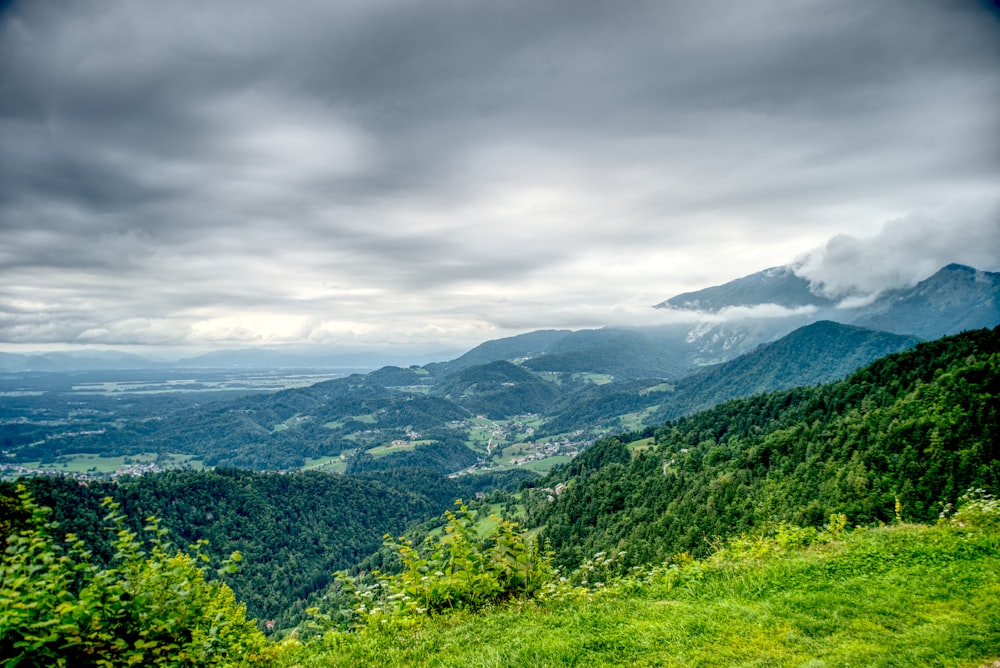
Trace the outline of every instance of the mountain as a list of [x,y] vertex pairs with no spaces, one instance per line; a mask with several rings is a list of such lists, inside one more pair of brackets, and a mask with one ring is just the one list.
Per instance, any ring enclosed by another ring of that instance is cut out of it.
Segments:
[[887,292],[870,305],[856,310],[850,318],[852,323],[869,328],[916,335],[926,339],[932,339],[966,330],[994,326],[1000,322],[1000,273],[979,271],[970,267],[951,263],[911,288]]
[[534,413],[543,413],[559,394],[558,386],[525,369],[503,360],[463,369],[443,379],[431,389],[432,394],[454,402],[476,415],[482,414],[492,419],[502,419],[521,414]]
[[353,352],[319,351],[309,352],[308,348],[283,350],[249,348],[234,350],[221,350],[169,362],[113,350],[89,350],[29,353],[25,354],[0,352],[0,372],[17,372],[34,371],[54,373],[81,371],[126,370],[209,369],[355,369],[371,370],[387,364],[419,362],[444,359],[459,352],[454,350],[418,351],[403,353],[369,351]]
[[935,521],[945,504],[952,503],[969,488],[1000,489],[1000,329],[976,330],[938,340],[880,359],[841,381],[816,387],[779,391],[727,403],[646,431],[601,441],[536,485],[548,489],[565,482],[565,490],[551,501],[537,494],[528,526],[543,527],[540,537],[553,547],[561,564],[571,566],[596,553],[626,551],[630,563],[659,563],[677,553],[706,554],[713,536],[729,536],[786,522],[801,526],[819,526],[833,514],[843,513],[851,525],[890,522],[898,512],[913,521]]
[[240,349],[238,350],[225,350],[215,351],[189,358],[185,358],[177,361],[174,366],[184,368],[301,368],[312,365],[302,357],[275,351],[259,349]]
[[822,321],[799,329],[772,343],[763,344],[753,351],[730,361],[709,367],[670,383],[630,380],[587,386],[565,395],[553,407],[540,433],[559,433],[583,425],[618,425],[622,429],[629,428],[628,423],[620,418],[631,414],[640,416],[641,424],[654,425],[728,401],[766,392],[800,386],[809,386],[838,380],[881,357],[911,348],[921,341],[915,337],[885,333],[826,321]]
[[887,355],[909,349],[921,342],[917,337],[880,332],[829,321],[820,321],[796,330],[775,342],[764,345],[754,351],[727,362],[711,367],[677,382],[672,396],[650,421],[662,421],[708,408],[726,401],[772,391],[832,382],[845,377],[857,369]]
[[611,375],[618,378],[678,377],[694,368],[685,339],[688,327],[663,326],[659,327],[611,327],[575,331],[561,330],[540,330],[520,335],[487,341],[453,361],[427,365],[427,369],[437,376],[448,375],[467,368],[499,361],[508,361],[535,371],[575,374],[583,373]]
[[692,370],[693,366],[684,343],[685,329],[674,327],[651,327],[647,328],[611,328],[575,331],[561,338],[542,353],[523,362],[524,367],[537,371],[608,374],[618,378],[650,378],[657,377],[676,378]]
[[436,365],[444,373],[451,373],[466,368],[503,360],[510,361],[536,356],[542,353],[571,333],[569,330],[538,330],[529,333],[487,341],[477,346],[456,359]]
[[796,275],[792,267],[785,266],[770,268],[720,285],[677,295],[658,304],[653,308],[668,308],[716,313],[727,307],[752,306],[763,304],[774,304],[791,309],[799,308],[804,306],[831,307],[835,305],[834,301],[816,294],[811,290],[809,281]]
[[372,368],[395,360],[393,356],[376,353],[333,353],[325,354],[289,352],[267,349],[250,348],[233,350],[220,350],[176,361],[173,366],[179,368],[218,368],[261,369],[285,368],[304,369],[329,368]]
[[53,352],[22,354],[0,353],[0,371],[18,372],[25,371],[64,372],[71,371],[102,370],[164,369],[170,367],[168,363],[120,351],[82,350],[69,352]]
[[728,307],[775,305],[797,311],[760,317],[731,318],[721,322],[703,321],[691,326],[686,339],[693,363],[710,364],[726,361],[751,350],[759,344],[775,340],[804,325],[821,320],[827,320],[927,339],[933,339],[967,330],[1000,325],[1000,274],[981,271],[962,265],[950,264],[914,286],[885,292],[863,306],[842,305],[810,292],[808,281],[795,275],[791,267],[773,268],[718,286],[676,296],[655,306],[702,313],[717,313]]

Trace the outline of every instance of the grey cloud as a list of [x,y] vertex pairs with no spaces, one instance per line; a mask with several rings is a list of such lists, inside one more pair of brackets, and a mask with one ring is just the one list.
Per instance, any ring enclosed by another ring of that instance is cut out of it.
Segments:
[[[867,227],[906,212],[931,218],[941,202],[995,198],[1000,164],[1000,37],[997,18],[979,3],[935,0],[698,2],[509,1],[484,5],[437,0],[297,1],[280,5],[184,0],[156,4],[81,0],[74,2],[13,2],[0,12],[0,304],[35,296],[52,321],[2,305],[0,340],[93,340],[198,338],[198,322],[212,321],[217,335],[257,340],[250,312],[309,322],[334,318],[376,331],[395,309],[449,331],[480,331],[448,310],[500,293],[516,296],[502,322],[524,326],[616,319],[613,303],[687,279],[657,265],[653,251],[691,272],[693,253],[714,253],[697,278],[721,283],[738,255],[748,271],[788,261],[779,249],[813,247],[838,233],[846,235],[810,257],[801,270],[835,290]],[[923,227],[946,239],[925,252],[927,262],[968,258],[971,242],[942,231],[950,221],[943,215]],[[911,279],[899,270],[872,273],[864,285]],[[52,296],[55,288],[68,291],[76,304],[98,304],[102,316]],[[488,320],[472,306],[461,317]]]
[[832,297],[871,295],[890,289],[911,286],[924,279],[946,264],[956,262],[989,271],[1000,271],[1000,204],[995,203],[963,210],[947,208],[932,215],[913,215],[887,222],[878,234],[868,238],[840,235],[796,261],[796,273],[812,282],[817,291]]

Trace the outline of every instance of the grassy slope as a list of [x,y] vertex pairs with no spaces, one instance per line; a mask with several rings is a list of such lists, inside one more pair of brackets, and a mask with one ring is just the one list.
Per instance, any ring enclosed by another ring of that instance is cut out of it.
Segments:
[[725,559],[695,563],[671,574],[587,601],[567,601],[511,606],[480,614],[459,613],[434,619],[415,630],[334,634],[285,655],[286,666],[457,666],[465,667],[552,666],[945,666],[959,668],[983,666],[1000,654],[1000,534],[936,527],[905,526],[857,531],[833,543],[769,553],[761,559],[751,549]]

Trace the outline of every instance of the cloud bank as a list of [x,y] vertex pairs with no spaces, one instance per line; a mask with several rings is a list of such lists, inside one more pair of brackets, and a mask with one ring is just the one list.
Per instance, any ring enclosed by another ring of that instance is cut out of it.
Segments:
[[914,0],[635,2],[624,6],[592,1],[457,3],[440,0],[291,0],[285,3],[16,0],[0,6],[0,346],[43,344],[232,346],[297,343],[353,345],[448,342],[458,345],[535,328],[657,323],[673,316],[646,307],[667,297],[789,262],[813,247],[798,269],[828,292],[878,290],[955,260],[996,269],[996,207],[1000,200],[1000,21],[985,3]]
[[796,274],[811,281],[812,289],[825,296],[833,298],[857,297],[862,299],[890,289],[909,287],[926,278],[946,264],[959,263],[987,271],[1000,271],[1000,205],[963,208],[945,207],[937,211],[907,216],[887,222],[878,234],[867,238],[838,234],[821,247],[806,254],[793,264]]

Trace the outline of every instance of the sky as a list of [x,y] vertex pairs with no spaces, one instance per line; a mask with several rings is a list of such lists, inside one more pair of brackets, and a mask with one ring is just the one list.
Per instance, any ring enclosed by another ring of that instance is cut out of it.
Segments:
[[468,345],[533,329],[664,323],[683,316],[650,306],[675,295],[788,263],[826,294],[873,292],[915,283],[951,261],[1000,272],[1000,8],[983,0],[658,0],[652,1],[540,0],[295,0],[257,4],[232,0],[7,0],[0,3],[0,351],[84,346],[184,350],[289,345],[352,347]]

